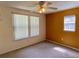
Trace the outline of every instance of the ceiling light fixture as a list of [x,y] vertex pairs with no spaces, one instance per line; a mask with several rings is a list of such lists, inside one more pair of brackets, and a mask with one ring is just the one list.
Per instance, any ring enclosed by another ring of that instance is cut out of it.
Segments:
[[38,12],[41,13],[45,13],[47,8],[46,9],[47,5],[45,2],[46,1],[40,1],[38,5],[37,4]]
[[42,6],[39,6],[38,8],[38,12],[41,13],[45,13],[46,12],[46,8]]
[[44,13],[45,12],[45,8],[41,8],[39,11],[39,13]]

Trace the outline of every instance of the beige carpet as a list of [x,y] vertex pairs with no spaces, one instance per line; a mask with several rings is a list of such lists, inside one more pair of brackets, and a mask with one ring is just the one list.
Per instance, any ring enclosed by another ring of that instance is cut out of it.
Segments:
[[42,42],[38,44],[33,46],[28,47],[14,51],[0,56],[1,57],[3,57],[6,58],[4,57],[9,58],[68,58],[79,57],[79,52],[74,51],[68,48],[63,47],[59,45],[53,44],[46,42]]

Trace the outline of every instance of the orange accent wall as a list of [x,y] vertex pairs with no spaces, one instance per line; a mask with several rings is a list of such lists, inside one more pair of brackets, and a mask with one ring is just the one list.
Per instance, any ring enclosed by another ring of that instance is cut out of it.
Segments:
[[[60,43],[71,46],[77,48],[79,48],[79,7],[78,7],[76,8],[75,8],[67,10],[54,13],[48,14],[46,16],[46,39],[51,41],[55,41],[59,43]],[[75,27],[76,31],[74,32],[70,32],[64,31],[64,16],[66,16],[67,15],[75,15],[76,17],[76,29]]]

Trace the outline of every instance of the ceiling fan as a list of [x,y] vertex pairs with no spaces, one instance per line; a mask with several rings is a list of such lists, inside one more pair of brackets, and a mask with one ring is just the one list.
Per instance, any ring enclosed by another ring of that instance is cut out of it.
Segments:
[[53,4],[52,3],[47,1],[41,1],[37,2],[38,3],[31,5],[34,7],[35,6],[38,12],[41,13],[45,13],[47,10],[48,9],[56,10],[59,9],[55,7],[51,7],[49,6]]

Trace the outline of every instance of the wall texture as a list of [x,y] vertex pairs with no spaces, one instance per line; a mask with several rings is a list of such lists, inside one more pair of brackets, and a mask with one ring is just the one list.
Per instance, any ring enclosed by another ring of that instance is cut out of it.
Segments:
[[[79,48],[79,7],[77,8],[75,8],[67,10],[54,13],[48,14],[46,16],[46,36],[47,40],[53,41],[67,45],[72,47]],[[75,23],[76,27],[75,29],[77,30],[74,32],[70,32],[64,31],[64,16],[66,16],[67,15],[75,15],[76,17],[76,25]]]
[[[34,44],[41,41],[45,40],[45,19],[44,15],[36,14],[37,13],[32,13],[27,11],[14,8],[12,8],[0,6],[0,54],[1,54],[14,50],[24,47],[30,45]],[[26,39],[15,41],[14,38],[13,32],[14,34],[13,30],[12,23],[12,13],[17,13],[24,14],[28,15],[26,14],[31,15],[33,15],[40,16],[40,35],[38,37],[34,37]]]

